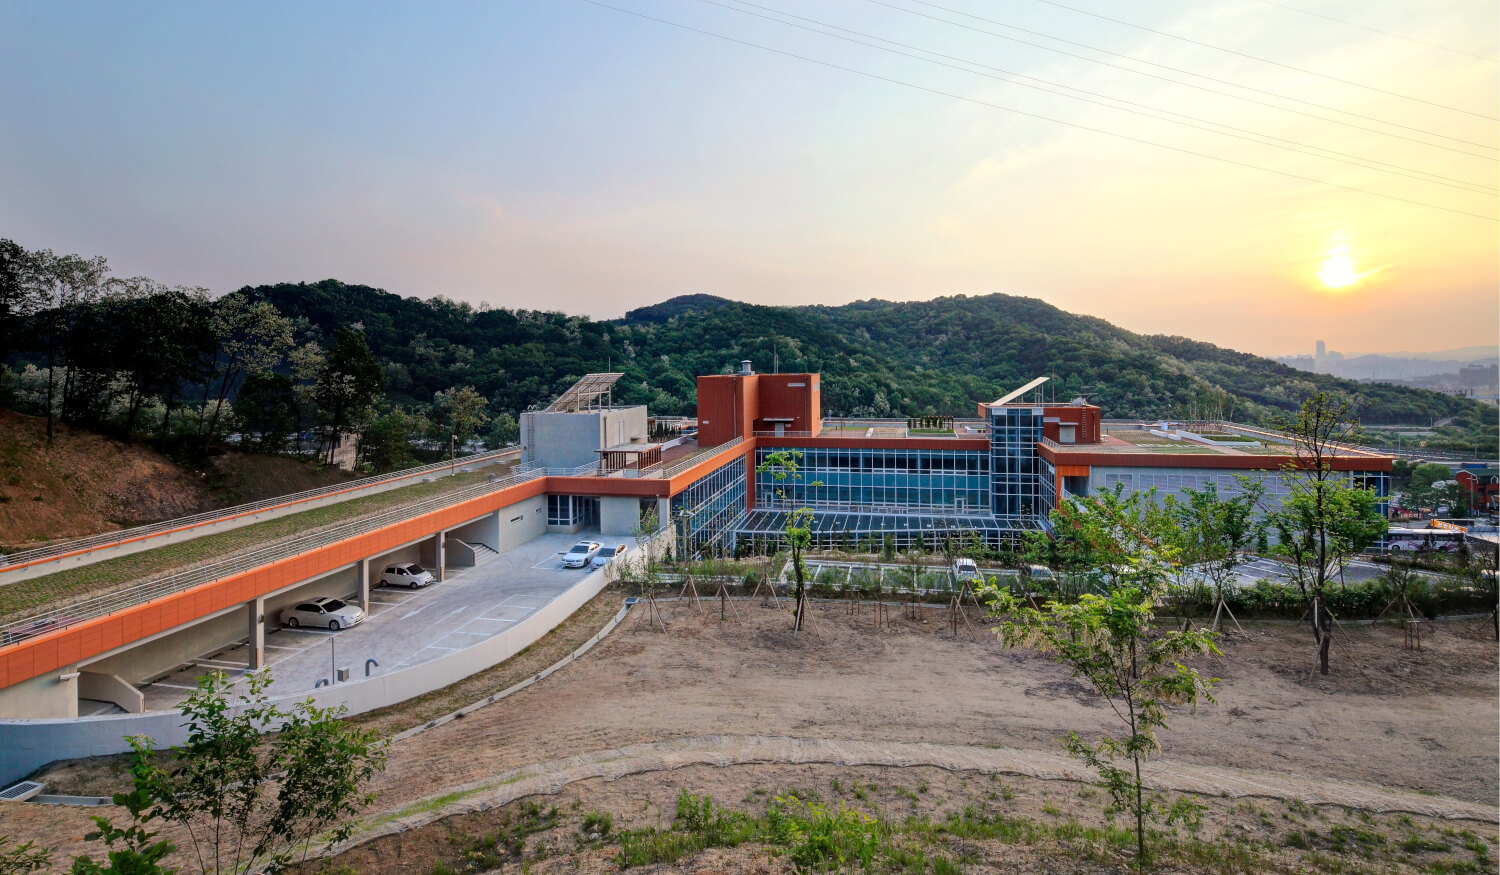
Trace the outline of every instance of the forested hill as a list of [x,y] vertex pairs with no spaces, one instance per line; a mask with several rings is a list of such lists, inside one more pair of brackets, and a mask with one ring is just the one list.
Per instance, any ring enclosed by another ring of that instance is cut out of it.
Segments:
[[646,403],[664,415],[694,413],[696,375],[729,372],[744,358],[760,369],[822,372],[824,410],[839,415],[973,414],[975,401],[990,400],[1036,376],[1051,376],[1047,391],[1060,400],[1084,394],[1110,417],[1214,416],[1256,422],[1322,388],[1359,396],[1365,422],[1427,425],[1450,416],[1471,427],[1495,423],[1495,411],[1464,399],[1384,384],[1363,384],[1302,372],[1272,361],[1182,338],[1134,334],[1100,319],[1070,314],[1036,299],[1003,295],[945,297],[921,302],[863,301],[839,307],[764,307],[703,295],[686,296],[630,312],[623,320],[603,322],[551,312],[475,308],[441,298],[425,301],[331,280],[315,283],[250,287],[241,293],[270,302],[298,323],[302,336],[331,336],[339,328],[358,324],[385,369],[387,400],[402,405],[431,403],[435,392],[471,384],[490,401],[491,411],[519,411],[546,400],[582,373],[612,369],[627,374],[615,391],[616,402]]

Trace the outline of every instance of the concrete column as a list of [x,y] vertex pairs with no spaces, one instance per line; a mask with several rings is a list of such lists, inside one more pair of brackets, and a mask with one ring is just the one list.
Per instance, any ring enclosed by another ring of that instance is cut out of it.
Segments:
[[368,614],[370,610],[370,561],[368,557],[357,562],[355,566],[358,577],[358,595],[360,606]]
[[265,606],[263,597],[258,597],[247,603],[248,627],[247,647],[248,651],[247,663],[249,669],[256,670],[265,666],[265,620],[264,616]]
[[436,579],[440,581],[446,580],[446,531],[440,531],[436,537],[437,566]]

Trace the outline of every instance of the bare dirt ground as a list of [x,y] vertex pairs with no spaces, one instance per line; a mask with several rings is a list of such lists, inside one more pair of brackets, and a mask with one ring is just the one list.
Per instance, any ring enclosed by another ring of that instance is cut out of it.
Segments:
[[[948,635],[944,608],[930,608],[915,622],[893,608],[891,629],[875,629],[868,613],[851,618],[839,604],[817,604],[809,631],[794,638],[788,632],[789,614],[740,602],[743,621],[720,623],[716,611],[699,617],[669,606],[669,634],[651,631],[634,617],[577,663],[505,700],[393,746],[370,822],[417,810],[436,811],[432,796],[531,764],[673,739],[748,735],[858,743],[908,743],[1035,750],[1039,760],[1058,756],[1058,738],[1070,729],[1086,735],[1118,730],[1112,711],[1051,660],[1028,652],[1004,651],[989,635]],[[1421,651],[1404,651],[1398,626],[1350,627],[1345,634],[1352,661],[1337,647],[1331,676],[1313,675],[1313,645],[1305,629],[1289,624],[1246,625],[1250,634],[1224,640],[1224,658],[1206,660],[1199,668],[1221,680],[1215,706],[1174,714],[1158,769],[1226,767],[1258,773],[1279,794],[1296,793],[1303,776],[1395,788],[1463,800],[1489,811],[1498,793],[1497,644],[1468,621],[1440,622],[1424,634]],[[68,853],[81,851],[88,811],[3,805],[0,809],[0,833],[41,839]],[[607,794],[580,804],[620,814],[663,778],[643,774],[616,783],[576,783]],[[701,787],[732,803],[756,788],[738,764]],[[686,774],[712,775],[712,767],[696,765],[671,774],[676,787]],[[1052,781],[1055,796],[1097,791]],[[1494,828],[1487,824],[1480,831],[1492,845]]]
[[0,550],[10,551],[210,510],[347,481],[355,475],[290,458],[230,451],[212,457],[205,472],[187,470],[151,448],[55,423],[53,444],[47,444],[44,419],[0,409]]

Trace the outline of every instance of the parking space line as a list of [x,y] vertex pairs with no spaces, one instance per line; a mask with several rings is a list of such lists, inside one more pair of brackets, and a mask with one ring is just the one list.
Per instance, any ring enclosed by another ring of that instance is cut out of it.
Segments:
[[370,604],[384,605],[389,606],[394,606],[399,605],[404,603],[402,602],[393,602],[379,601],[374,599],[370,599]]
[[463,634],[484,637],[488,637],[494,633],[484,632],[476,632],[461,630],[454,630],[449,634]]
[[220,668],[236,670],[247,670],[247,666],[242,665],[225,661],[205,659],[196,659],[192,662],[197,665],[214,668]]
[[198,688],[194,686],[187,686],[159,681],[144,685],[147,687],[152,687],[156,686],[182,690],[194,691]]
[[457,648],[449,647],[433,644],[432,644],[423,649],[435,649],[447,651],[456,651],[462,648]]
[[268,644],[262,645],[267,649],[288,650],[296,652],[300,652],[307,648],[299,647],[290,647],[282,645]]
[[401,619],[406,619],[414,616],[427,608],[432,603],[428,603],[404,615]]

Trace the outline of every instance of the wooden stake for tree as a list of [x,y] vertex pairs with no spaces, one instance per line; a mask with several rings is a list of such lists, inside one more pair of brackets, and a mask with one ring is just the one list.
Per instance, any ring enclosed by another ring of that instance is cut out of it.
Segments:
[[752,599],[760,596],[763,585],[766,589],[766,593],[761,602],[762,606],[770,605],[777,610],[781,609],[780,598],[776,591],[776,584],[767,575],[762,579],[757,581],[756,585],[751,594]]
[[1413,650],[1421,650],[1420,621],[1409,619],[1404,622],[1405,637],[1403,645],[1404,649]]
[[679,594],[679,600],[686,598],[689,608],[695,612],[701,615],[703,611],[700,599],[692,575],[685,575],[683,587]]
[[[645,610],[642,615],[648,626],[657,626],[665,633],[667,628],[659,606],[654,597],[654,592],[648,592],[642,599],[645,604]],[[638,620],[636,625],[638,629],[641,620]]]
[[1332,642],[1338,644],[1341,650],[1370,686],[1375,686],[1370,678],[1364,671],[1353,655],[1351,650],[1332,633],[1336,631],[1347,639],[1348,635],[1342,625],[1331,612],[1326,612],[1331,622],[1328,635]]
[[1473,627],[1475,629],[1488,625],[1493,627],[1496,641],[1500,641],[1500,603],[1496,607],[1492,612]]
[[1227,614],[1240,633],[1244,634],[1245,630],[1241,626],[1229,607],[1222,593],[1220,593],[1218,598],[1212,623],[1211,630],[1216,632],[1220,631],[1221,623],[1221,613]]
[[737,609],[730,600],[729,594],[726,581],[721,580],[716,595],[720,602],[721,614],[720,619],[721,623],[727,620],[726,612],[733,614],[736,622],[738,622],[742,619]]

